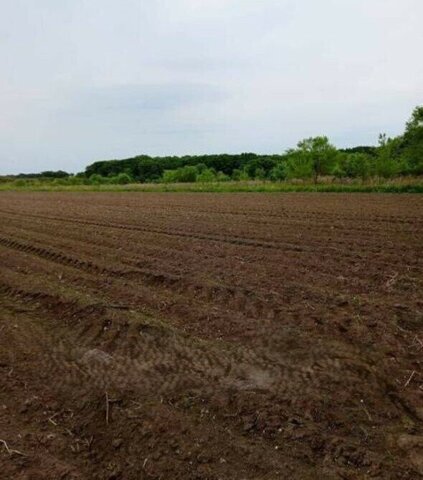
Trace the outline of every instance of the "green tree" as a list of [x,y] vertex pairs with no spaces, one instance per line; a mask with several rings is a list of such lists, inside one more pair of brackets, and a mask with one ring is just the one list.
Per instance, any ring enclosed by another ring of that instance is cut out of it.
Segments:
[[407,165],[408,172],[414,174],[419,175],[423,174],[423,106],[418,106],[413,111],[410,120],[407,122],[405,132],[402,138],[401,150],[401,154]]
[[249,161],[245,164],[244,169],[247,173],[250,178],[265,178],[276,164],[276,160],[269,156],[262,156],[260,157],[254,158]]
[[340,178],[344,177],[365,179],[369,176],[371,171],[372,163],[373,158],[369,155],[365,153],[339,153],[337,159],[337,163],[333,171],[334,175]]
[[89,178],[89,184],[92,185],[97,185],[110,183],[108,178],[98,174],[92,174]]
[[208,169],[206,164],[204,163],[200,163],[196,165],[197,172],[200,174],[207,170]]
[[311,155],[298,149],[292,149],[287,151],[286,158],[286,174],[287,178],[292,179],[300,179],[311,178],[313,173]]
[[195,182],[197,177],[198,171],[196,167],[194,166],[186,166],[179,169],[177,169],[178,174],[177,175],[177,181],[180,182]]
[[235,169],[234,168],[232,175],[232,179],[236,181],[248,181],[250,178],[248,174],[245,170]]
[[316,184],[319,176],[331,174],[336,162],[338,151],[329,141],[327,137],[323,136],[318,136],[305,139],[299,142],[296,149],[288,150],[286,157],[286,170],[288,178],[313,178]]
[[271,170],[270,175],[270,179],[273,181],[281,181],[286,179],[287,175],[287,171],[286,166],[284,163],[280,162]]
[[199,173],[196,180],[199,182],[205,183],[208,182],[212,182],[216,180],[216,174],[214,170],[212,169],[208,169],[206,168]]
[[121,173],[116,176],[112,177],[111,176],[110,182],[113,184],[121,184],[121,185],[125,184],[129,184],[134,181],[133,180],[129,174],[125,173]]
[[230,177],[224,173],[220,171],[218,173],[217,171],[216,180],[219,182],[225,182],[230,180]]
[[198,172],[196,166],[186,166],[173,170],[165,170],[162,176],[162,181],[166,183],[179,182],[184,183],[195,182],[197,178]]
[[243,172],[239,169],[234,169],[231,176],[232,180],[238,181],[241,180],[241,174]]
[[332,173],[332,170],[335,164],[336,158],[338,153],[336,148],[330,144],[329,139],[325,136],[318,136],[305,139],[298,143],[298,149],[303,156],[309,159],[311,166],[312,175],[315,183],[317,183],[318,177],[321,175],[327,175]]
[[163,173],[162,177],[162,181],[165,183],[173,183],[177,182],[177,171],[175,170],[165,170]]
[[266,171],[261,167],[258,168],[257,167],[254,173],[254,178],[260,180],[265,180],[266,178]]
[[394,176],[400,172],[401,166],[399,154],[399,150],[401,141],[401,137],[389,138],[384,134],[380,134],[378,143],[379,143],[375,164],[375,174],[380,177],[389,178]]

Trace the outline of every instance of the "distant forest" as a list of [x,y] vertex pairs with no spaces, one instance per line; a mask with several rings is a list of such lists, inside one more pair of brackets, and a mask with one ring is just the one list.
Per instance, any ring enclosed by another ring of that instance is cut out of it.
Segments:
[[73,175],[63,171],[49,171],[36,174],[20,174],[12,177],[17,180],[34,179],[43,179],[61,184],[75,184],[79,183],[94,184],[112,183],[123,184],[137,182],[143,183],[206,182],[234,180],[261,180],[278,181],[294,179],[312,179],[317,183],[319,176],[332,176],[336,178],[359,178],[364,180],[370,177],[390,178],[401,175],[410,175],[417,176],[423,174],[423,106],[418,106],[413,111],[410,119],[406,124],[404,134],[390,139],[384,133],[379,136],[378,146],[359,146],[354,148],[338,149],[324,136],[308,138],[298,142],[297,146],[281,154],[269,155],[261,155],[253,153],[155,157],[141,155],[121,160],[111,160],[97,161],[87,166],[84,172]]

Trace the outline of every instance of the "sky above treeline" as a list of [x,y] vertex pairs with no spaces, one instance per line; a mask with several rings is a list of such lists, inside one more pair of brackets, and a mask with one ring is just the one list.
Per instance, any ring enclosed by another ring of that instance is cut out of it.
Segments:
[[76,172],[96,160],[128,157],[143,153],[153,155],[256,152],[261,153],[281,153],[302,138],[325,133],[337,147],[375,144],[380,131],[392,136],[400,134],[413,108],[423,101],[423,22],[423,0],[47,0],[1,0],[0,24],[0,174],[59,169]]

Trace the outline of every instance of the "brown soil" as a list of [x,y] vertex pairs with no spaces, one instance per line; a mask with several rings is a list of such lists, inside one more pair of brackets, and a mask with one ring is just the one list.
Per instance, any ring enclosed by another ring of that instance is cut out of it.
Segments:
[[1,193],[0,206],[0,479],[129,479],[267,480],[280,479],[417,479],[423,474],[423,376],[421,368],[423,345],[423,196],[342,194],[235,194]]

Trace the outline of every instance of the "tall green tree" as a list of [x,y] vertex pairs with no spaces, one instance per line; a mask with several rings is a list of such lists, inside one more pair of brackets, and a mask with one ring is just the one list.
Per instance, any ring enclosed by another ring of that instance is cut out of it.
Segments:
[[364,181],[371,173],[373,158],[371,155],[364,153],[346,153],[342,152],[338,154],[336,165],[333,172],[336,177],[343,178],[360,178]]
[[338,153],[336,148],[331,144],[326,136],[318,136],[305,139],[301,141],[297,144],[297,149],[288,151],[288,156],[287,167],[288,175],[292,178],[296,177],[301,178],[312,177],[316,184],[319,176],[331,174],[335,164]]
[[405,132],[402,138],[401,151],[402,156],[407,164],[409,173],[420,175],[423,174],[423,106],[417,106],[413,111],[410,120],[407,122]]
[[379,134],[379,145],[375,162],[374,173],[378,176],[386,178],[392,177],[398,174],[402,170],[401,159],[399,154],[399,150],[401,142],[401,137],[389,138],[384,134]]

